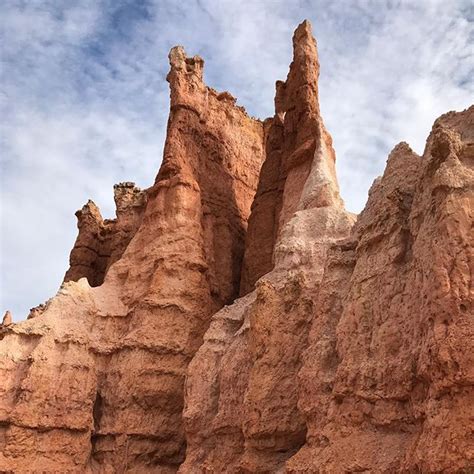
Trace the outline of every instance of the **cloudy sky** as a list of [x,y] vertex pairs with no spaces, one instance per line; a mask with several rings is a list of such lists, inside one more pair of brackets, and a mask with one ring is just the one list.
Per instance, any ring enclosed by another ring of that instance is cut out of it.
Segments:
[[445,111],[466,109],[473,96],[473,10],[471,0],[359,0],[270,1],[263,0],[2,0],[1,5],[0,157],[1,277],[0,311],[11,309],[16,320],[23,319],[31,308],[55,294],[68,264],[68,255],[77,233],[75,213],[90,197],[99,205],[105,217],[114,217],[112,184],[128,179],[145,188],[152,183],[160,164],[168,111],[167,54],[172,45],[183,44],[189,55],[200,54],[205,60],[205,82],[219,90],[229,90],[251,114],[263,118],[273,114],[274,81],[285,78],[291,57],[291,38],[294,28],[306,17],[312,22],[319,49],[321,68],[320,88],[322,115],[334,139],[341,190],[348,209],[358,212],[363,208],[370,183],[382,173],[388,152],[398,142],[405,139],[420,154],[434,119]]

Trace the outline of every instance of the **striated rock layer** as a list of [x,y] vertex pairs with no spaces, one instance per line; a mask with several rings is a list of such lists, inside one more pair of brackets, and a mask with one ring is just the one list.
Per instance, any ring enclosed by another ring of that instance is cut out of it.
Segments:
[[365,209],[357,218],[346,211],[339,194],[332,141],[320,115],[318,93],[319,62],[310,24],[304,21],[293,36],[293,59],[286,81],[276,83],[275,116],[262,122],[249,118],[229,93],[219,93],[203,85],[203,59],[187,57],[180,46],[170,50],[171,108],[163,163],[153,186],[143,192],[129,182],[116,186],[117,219],[104,221],[92,201],[77,213],[79,232],[64,283],[56,297],[31,311],[28,321],[16,325],[6,313],[0,332],[0,472],[143,472],[222,473],[469,472],[474,469],[474,285],[474,106],[461,113],[450,112],[436,120],[421,158],[403,142],[392,150],[383,176],[373,183]]
[[249,117],[228,93],[217,93],[202,82],[203,61],[200,57],[188,58],[180,46],[170,52],[171,109],[162,166],[153,186],[142,192],[129,183],[115,186],[117,220],[103,221],[96,206],[91,201],[78,213],[79,235],[71,255],[71,266],[66,275],[64,284],[56,297],[31,312],[28,322],[1,327],[0,351],[0,471],[15,472],[174,472],[184,459],[185,443],[182,424],[183,388],[187,365],[201,343],[211,315],[238,295],[247,221],[263,159],[264,135],[262,123]]

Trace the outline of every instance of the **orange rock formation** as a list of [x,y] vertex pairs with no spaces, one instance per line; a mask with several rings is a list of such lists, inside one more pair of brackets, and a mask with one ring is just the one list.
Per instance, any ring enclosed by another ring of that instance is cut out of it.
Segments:
[[264,155],[262,123],[249,117],[228,93],[219,94],[202,83],[202,58],[186,58],[183,48],[177,47],[170,52],[171,110],[162,166],[153,186],[142,192],[127,183],[116,186],[117,221],[103,221],[96,206],[91,201],[78,213],[79,235],[71,255],[71,264],[58,295],[43,306],[32,310],[30,319],[21,323],[2,327],[0,347],[0,471],[67,472],[97,471],[102,472],[175,472],[186,454],[182,417],[184,379],[188,363],[200,345],[213,313],[238,296],[247,222]]
[[90,200],[82,209],[76,212],[79,232],[76,242],[70,256],[70,267],[66,273],[64,281],[77,281],[81,278],[86,277],[91,286],[98,286],[102,284],[108,268],[116,261],[120,259],[123,253],[140,226],[146,203],[146,193],[135,187],[134,183],[128,182],[114,185],[114,195],[117,218],[113,220],[103,220],[98,207]]
[[219,93],[203,85],[203,59],[187,57],[180,46],[170,51],[171,108],[163,163],[154,184],[144,192],[125,182],[115,188],[117,220],[104,220],[91,200],[77,215],[79,232],[64,283],[55,297],[31,311],[28,321],[14,324],[8,314],[0,328],[0,472],[154,472],[210,473],[469,472],[474,468],[473,434],[474,412],[474,290],[471,277],[474,271],[474,107],[459,113],[450,112],[436,121],[422,157],[416,155],[404,142],[393,148],[384,175],[373,183],[365,210],[357,217],[347,212],[339,195],[332,142],[319,113],[317,48],[308,22],[301,23],[293,38],[294,56],[286,82],[276,82],[275,117],[262,122],[248,117],[228,92]]

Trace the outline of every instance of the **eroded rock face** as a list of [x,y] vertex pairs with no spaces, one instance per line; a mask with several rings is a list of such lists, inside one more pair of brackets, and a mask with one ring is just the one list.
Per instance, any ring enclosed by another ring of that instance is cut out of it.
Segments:
[[299,405],[308,421],[307,445],[286,464],[289,472],[346,472],[350,470],[363,470],[371,472],[468,472],[474,465],[472,421],[473,417],[473,343],[474,339],[472,270],[474,266],[472,221],[474,198],[473,190],[474,106],[461,113],[449,113],[436,121],[422,157],[416,155],[403,143],[395,147],[389,158],[384,176],[373,185],[366,208],[359,218],[349,241],[335,246],[331,249],[317,302],[303,366],[299,374],[300,390]]
[[162,167],[153,186],[143,193],[127,182],[114,188],[118,219],[104,222],[95,204],[89,202],[79,213],[79,235],[71,256],[71,265],[66,281],[58,294],[44,306],[33,309],[28,321],[3,327],[0,334],[0,470],[18,472],[29,470],[36,472],[174,472],[184,459],[185,442],[182,424],[183,386],[187,365],[201,343],[211,315],[238,296],[246,227],[263,157],[263,124],[249,117],[228,93],[219,94],[202,83],[202,59],[187,57],[179,46],[170,52],[171,111]]
[[[366,207],[349,233],[350,223],[331,236],[323,226],[306,235],[299,226],[293,234],[306,243],[320,235],[319,250],[326,250],[323,259],[317,251],[298,261],[305,252],[290,246],[292,222],[298,223],[298,211],[283,229],[274,251],[275,269],[257,282],[256,290],[214,315],[205,340],[189,367],[185,413],[188,436],[187,458],[180,472],[192,472],[197,466],[207,472],[468,472],[474,465],[472,422],[473,418],[473,301],[474,235],[472,231],[474,191],[474,106],[461,113],[449,113],[436,121],[423,157],[416,156],[405,142],[397,145],[390,155],[384,176],[375,181]],[[322,208],[341,218],[336,206],[312,209],[309,215],[324,223]]]
[[389,157],[384,175],[373,183],[365,209],[357,218],[346,211],[339,195],[332,142],[319,113],[317,50],[308,21],[296,29],[293,41],[294,56],[286,82],[276,82],[275,116],[262,122],[249,118],[229,93],[218,93],[203,84],[203,59],[187,57],[181,46],[170,50],[171,107],[163,163],[153,186],[142,192],[127,182],[114,188],[118,219],[104,221],[91,201],[78,214],[79,233],[65,282],[55,297],[32,310],[27,321],[15,325],[8,314],[0,329],[0,472],[181,472],[185,473],[284,472],[303,473],[388,472],[470,472],[474,467],[473,434],[474,274],[474,107],[440,117],[435,123],[423,156],[418,156],[404,142],[396,146]]

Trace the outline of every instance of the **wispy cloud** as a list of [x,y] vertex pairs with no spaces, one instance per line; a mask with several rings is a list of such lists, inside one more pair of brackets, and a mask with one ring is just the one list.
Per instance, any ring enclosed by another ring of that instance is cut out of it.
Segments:
[[363,207],[371,181],[383,171],[387,154],[398,141],[407,140],[420,154],[433,120],[445,111],[465,108],[473,95],[472,8],[469,0],[430,0],[414,2],[388,0],[344,1],[259,1],[199,0],[182,3],[173,1],[99,0],[94,1],[6,0],[2,5],[0,42],[2,61],[0,98],[2,109],[1,134],[1,310],[10,308],[18,319],[26,316],[27,310],[53,294],[61,280],[76,233],[74,212],[90,197],[97,202],[106,216],[113,216],[112,185],[120,180],[133,180],[143,187],[151,185],[160,163],[168,111],[167,54],[171,46],[182,43],[190,54],[199,54],[206,59],[206,81],[215,88],[230,90],[252,115],[263,117],[273,114],[274,80],[285,78],[291,57],[291,33],[302,18],[310,18],[318,40],[321,66],[320,92],[322,112],[336,147],[341,188],[348,208],[357,212]]

